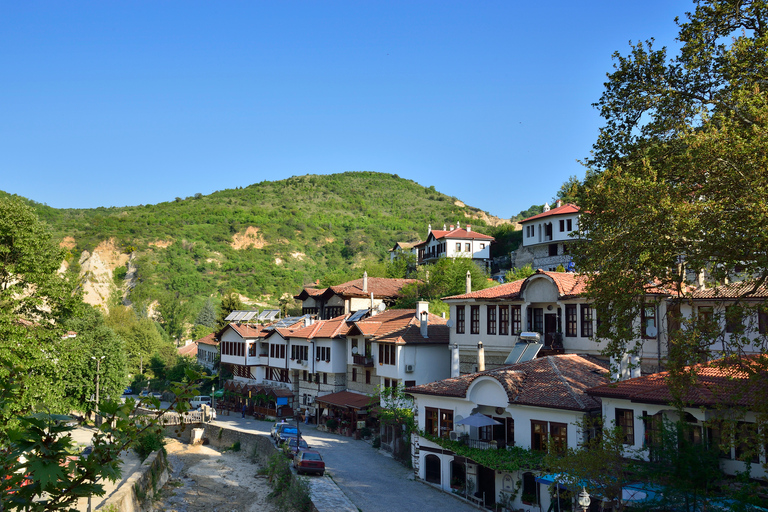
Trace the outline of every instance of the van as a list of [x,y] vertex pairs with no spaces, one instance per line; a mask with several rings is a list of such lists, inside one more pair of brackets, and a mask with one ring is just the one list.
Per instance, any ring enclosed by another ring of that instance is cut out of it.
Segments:
[[210,406],[212,402],[210,396],[204,396],[196,396],[190,400],[190,404],[191,408],[195,409],[199,407],[203,404]]

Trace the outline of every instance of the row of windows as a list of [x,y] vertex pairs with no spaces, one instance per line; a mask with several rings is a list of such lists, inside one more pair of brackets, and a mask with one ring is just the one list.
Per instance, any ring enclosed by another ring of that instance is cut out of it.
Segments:
[[379,364],[395,365],[397,361],[396,360],[396,345],[392,344],[387,345],[379,344],[379,358],[378,360]]
[[[505,306],[488,305],[486,312],[486,335],[493,335],[518,335],[522,329],[521,306],[517,305]],[[566,306],[566,336],[577,337],[577,306],[580,306],[581,322],[581,337],[589,337],[593,336],[592,309],[587,303],[582,305],[570,304]],[[537,332],[543,332],[544,326],[544,316],[542,308],[531,308],[528,317],[528,329]],[[480,334],[480,305],[471,305],[470,310],[470,334]],[[465,306],[456,306],[456,334],[466,334],[466,315]]]
[[576,337],[578,324],[577,317],[579,311],[580,311],[581,321],[580,323],[581,327],[581,337],[590,337],[593,335],[592,312],[591,306],[587,304],[575,305],[577,304],[567,304],[565,307],[565,336],[570,337]]

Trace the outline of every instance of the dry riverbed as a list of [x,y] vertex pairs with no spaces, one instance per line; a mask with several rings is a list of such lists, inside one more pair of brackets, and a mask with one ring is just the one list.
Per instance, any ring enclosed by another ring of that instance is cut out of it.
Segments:
[[220,452],[207,446],[193,446],[174,440],[169,440],[166,445],[171,472],[171,476],[168,482],[163,488],[158,500],[153,504],[153,511],[185,512],[276,512],[276,508],[267,497],[271,489],[265,477],[256,475],[260,465],[251,462],[248,456],[242,452]]

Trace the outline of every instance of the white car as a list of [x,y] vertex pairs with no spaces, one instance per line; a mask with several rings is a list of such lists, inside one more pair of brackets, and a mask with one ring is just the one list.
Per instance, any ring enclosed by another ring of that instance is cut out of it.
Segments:
[[201,395],[197,396],[190,400],[190,406],[192,409],[196,409],[200,407],[200,406],[204,404],[210,406],[211,406],[212,402],[210,396],[205,396]]

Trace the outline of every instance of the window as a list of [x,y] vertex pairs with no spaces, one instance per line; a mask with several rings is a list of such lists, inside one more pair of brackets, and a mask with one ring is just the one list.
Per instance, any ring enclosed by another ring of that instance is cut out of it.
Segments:
[[479,334],[479,306],[471,306],[470,334]]
[[698,316],[699,328],[701,332],[706,333],[712,333],[716,331],[717,327],[714,316],[714,308],[711,306],[699,306],[698,309]]
[[496,335],[496,306],[487,306],[487,335]]
[[557,453],[563,453],[567,448],[567,424],[561,423],[550,422],[550,434],[554,446],[553,446]]
[[379,364],[396,365],[396,345],[392,344],[379,344]]
[[425,409],[425,430],[427,433],[437,437],[448,438],[449,436],[449,432],[453,430],[453,410],[447,409],[439,409],[427,407]]
[[499,335],[509,335],[509,306],[500,306],[499,311]]
[[634,445],[634,411],[626,409],[617,409],[615,410],[616,420],[616,425],[621,428],[624,438],[623,444]]
[[308,360],[308,346],[301,346],[291,345],[291,359],[302,360]]
[[569,232],[573,230],[572,219],[567,219],[566,224],[567,224],[567,228],[566,228],[568,232]]
[[759,333],[764,335],[768,333],[768,311],[764,310],[762,304],[758,310],[758,327]]
[[565,221],[564,219],[560,219],[559,222],[559,230],[560,232],[564,232],[565,230]]
[[456,252],[461,252],[461,242],[457,242],[456,245]]
[[545,451],[547,446],[547,422],[531,420],[531,450],[536,451]]
[[485,249],[485,243],[480,243],[480,248],[481,250]]
[[465,251],[467,252],[471,252],[471,244],[469,243],[465,243]]
[[548,247],[548,254],[550,257],[559,255],[558,254],[558,244],[549,244]]
[[353,382],[357,382],[357,368],[353,367],[352,370],[352,376],[351,378]]
[[570,337],[575,337],[577,334],[577,308],[576,304],[566,304],[565,309],[566,323],[565,336]]
[[404,383],[404,387],[406,388],[413,387],[416,385],[416,381],[414,380],[406,380]]
[[432,454],[430,454],[425,457],[425,480],[430,483],[437,484],[439,485],[441,482],[441,462],[439,457]]
[[755,442],[757,437],[756,424],[738,421],[735,433],[735,459],[755,463],[759,463],[759,443]]
[[732,306],[726,306],[725,310],[726,322],[726,333],[740,333],[743,331],[742,312],[742,307],[734,305]]
[[656,310],[655,305],[644,305],[641,311],[641,321],[642,337],[648,339],[655,338],[657,334],[656,325]]
[[456,330],[457,334],[465,334],[465,306],[456,306]]
[[588,304],[580,304],[581,312],[581,337],[592,337],[593,333],[592,314],[592,307]]
[[317,347],[317,359],[319,360],[323,360],[327,362],[331,361],[330,360],[331,354],[331,347]]
[[286,346],[284,345],[270,344],[270,357],[276,358],[280,358],[284,359],[286,355]]
[[327,373],[325,372],[323,372],[323,376],[322,381],[323,379],[323,384],[327,384]]
[[528,321],[528,330],[544,334],[543,325],[544,321],[543,308],[529,308],[529,314],[527,315]]
[[248,356],[251,357],[255,357],[257,354],[257,343],[250,343],[252,344],[248,344]]
[[520,333],[522,328],[521,319],[521,306],[510,306],[511,314],[511,334],[516,335]]
[[365,375],[365,383],[367,384],[371,384],[371,374],[370,370],[366,370]]

